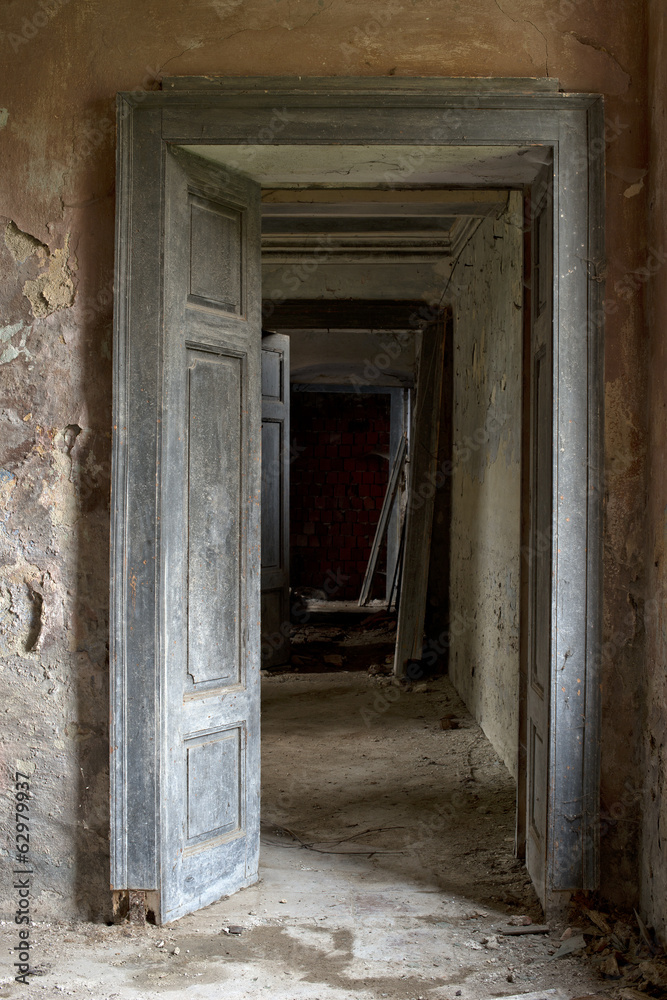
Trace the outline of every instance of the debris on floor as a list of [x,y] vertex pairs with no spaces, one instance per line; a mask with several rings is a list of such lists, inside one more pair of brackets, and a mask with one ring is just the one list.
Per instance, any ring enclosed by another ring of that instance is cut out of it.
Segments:
[[[15,924],[0,922],[0,1000],[47,1000],[61,996],[82,1000],[355,1000],[641,1000],[663,997],[664,958],[650,931],[627,915],[614,914],[582,897],[565,924],[547,926],[525,870],[513,855],[515,787],[510,775],[446,678],[429,679],[427,689],[381,688],[367,671],[326,673],[283,673],[263,677],[262,827],[259,881],[255,885],[168,925],[35,924],[31,985],[16,984],[12,967]],[[585,947],[556,958],[559,948],[581,936]],[[461,720],[460,728],[444,732],[439,721],[447,715]],[[612,957],[623,978],[612,979]]]
[[269,672],[276,674],[287,671],[314,673],[343,669],[351,671],[367,671],[370,665],[378,665],[378,674],[391,673],[396,636],[396,613],[380,608],[368,615],[368,608],[360,609],[355,605],[336,602],[337,610],[332,611],[325,602],[319,602],[326,610],[308,611],[306,620],[300,615],[300,624],[293,624],[290,638],[291,652],[290,662]]
[[574,898],[571,914],[571,924],[563,934],[563,947],[573,941],[579,944],[604,980],[618,984],[618,991],[607,992],[605,996],[628,1000],[652,997],[664,1000],[667,996],[667,954],[654,935],[645,925],[635,910],[633,917],[601,907],[592,908],[590,899],[585,894],[577,894]]

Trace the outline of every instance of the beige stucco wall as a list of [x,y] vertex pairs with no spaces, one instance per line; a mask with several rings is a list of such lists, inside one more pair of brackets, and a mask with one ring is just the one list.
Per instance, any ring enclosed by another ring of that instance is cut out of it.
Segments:
[[450,646],[448,667],[455,686],[512,774],[517,777],[519,672],[521,445],[522,318],[523,234],[515,219],[523,214],[521,193],[511,192],[506,215],[483,221],[458,262],[452,277],[458,293],[453,299],[453,468],[451,488]]

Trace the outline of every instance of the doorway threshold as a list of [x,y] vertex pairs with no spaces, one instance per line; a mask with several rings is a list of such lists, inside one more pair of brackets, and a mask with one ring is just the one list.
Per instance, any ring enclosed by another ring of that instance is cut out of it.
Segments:
[[348,614],[356,616],[367,616],[375,612],[386,610],[388,605],[386,600],[374,599],[361,607],[357,601],[343,600],[321,600],[313,598],[307,598],[302,602],[309,613],[316,614]]

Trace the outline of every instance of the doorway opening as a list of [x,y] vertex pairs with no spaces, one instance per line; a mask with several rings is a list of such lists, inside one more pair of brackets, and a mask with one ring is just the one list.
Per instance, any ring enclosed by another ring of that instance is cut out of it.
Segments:
[[[601,245],[602,106],[596,95],[564,95],[552,81],[166,81],[167,93],[122,98],[119,125],[118,307],[115,320],[115,409],[112,609],[113,889],[157,893],[161,921],[169,921],[256,881],[259,842],[260,485],[261,363],[261,191],[291,189],[341,187],[427,192],[452,188],[530,189],[531,213],[519,216],[518,234],[530,231],[531,333],[524,351],[527,459],[507,490],[524,489],[531,500],[522,533],[528,552],[527,584],[520,596],[526,630],[520,652],[526,698],[519,730],[525,735],[526,789],[518,798],[525,817],[527,863],[541,899],[549,907],[571,889],[593,887],[597,878],[598,703],[595,653],[600,621],[600,285],[590,281],[586,262],[598,258]],[[438,477],[446,478],[432,416],[442,392],[444,326],[434,315],[420,333],[429,353],[421,391],[417,384],[410,476],[417,477],[406,524],[402,592],[411,598],[399,602],[394,677],[400,681],[424,654],[422,623],[432,578],[424,539],[439,524],[454,524],[457,501],[463,521],[481,509],[488,460],[498,458],[492,427],[470,410],[461,426],[472,430],[462,491],[451,490],[452,517],[437,521]],[[498,405],[512,396],[503,385],[487,393],[481,342],[462,354],[480,405]],[[468,551],[470,571],[448,593],[471,598],[469,586],[498,538],[486,535],[486,548]],[[451,628],[435,635],[438,646],[449,641],[449,664],[470,662],[464,650],[456,661]],[[392,274],[392,300],[405,295],[405,267]],[[292,274],[290,291],[304,295],[310,275]],[[453,616],[453,607],[434,603],[432,613]],[[508,625],[504,608],[489,626]],[[477,671],[468,700],[479,691]]]

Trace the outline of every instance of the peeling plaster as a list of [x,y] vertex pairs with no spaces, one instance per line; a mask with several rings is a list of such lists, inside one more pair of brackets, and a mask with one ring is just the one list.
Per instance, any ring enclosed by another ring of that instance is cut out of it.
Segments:
[[644,183],[642,178],[638,182],[628,187],[623,193],[625,198],[630,198],[634,197],[640,193],[644,187]]
[[243,6],[245,0],[209,0],[210,4],[216,15],[222,19],[229,17],[234,11]]
[[30,302],[35,318],[45,317],[60,309],[68,308],[73,304],[75,292],[70,269],[68,264],[70,253],[69,249],[70,237],[68,232],[63,248],[54,250],[48,259],[48,268],[38,278],[26,281],[23,287],[23,293]]
[[629,90],[632,84],[632,76],[619,61],[606,47],[599,43],[594,39],[580,34],[573,30],[563,33],[574,39],[577,43],[603,55],[607,57],[608,62],[616,69],[616,75],[622,77],[623,85],[618,87],[618,92]]
[[[37,278],[27,280],[23,286],[23,293],[30,302],[33,314],[37,318],[42,318],[50,315],[58,310],[70,307],[74,300],[75,291],[69,262],[71,233],[66,234],[64,246],[51,252],[47,246],[35,237],[19,229],[12,220],[5,228],[5,243],[16,263],[23,263],[29,258],[36,254],[40,265],[47,267]],[[13,360],[25,347],[25,340],[20,349],[4,360]]]
[[39,650],[42,621],[43,596],[42,589],[42,575],[39,567],[25,562],[3,567],[0,579],[0,652],[4,655],[35,653]]
[[22,263],[35,253],[37,253],[41,260],[45,260],[48,253],[48,247],[35,237],[19,229],[13,221],[10,221],[5,229],[5,244],[10,251],[15,261]]

